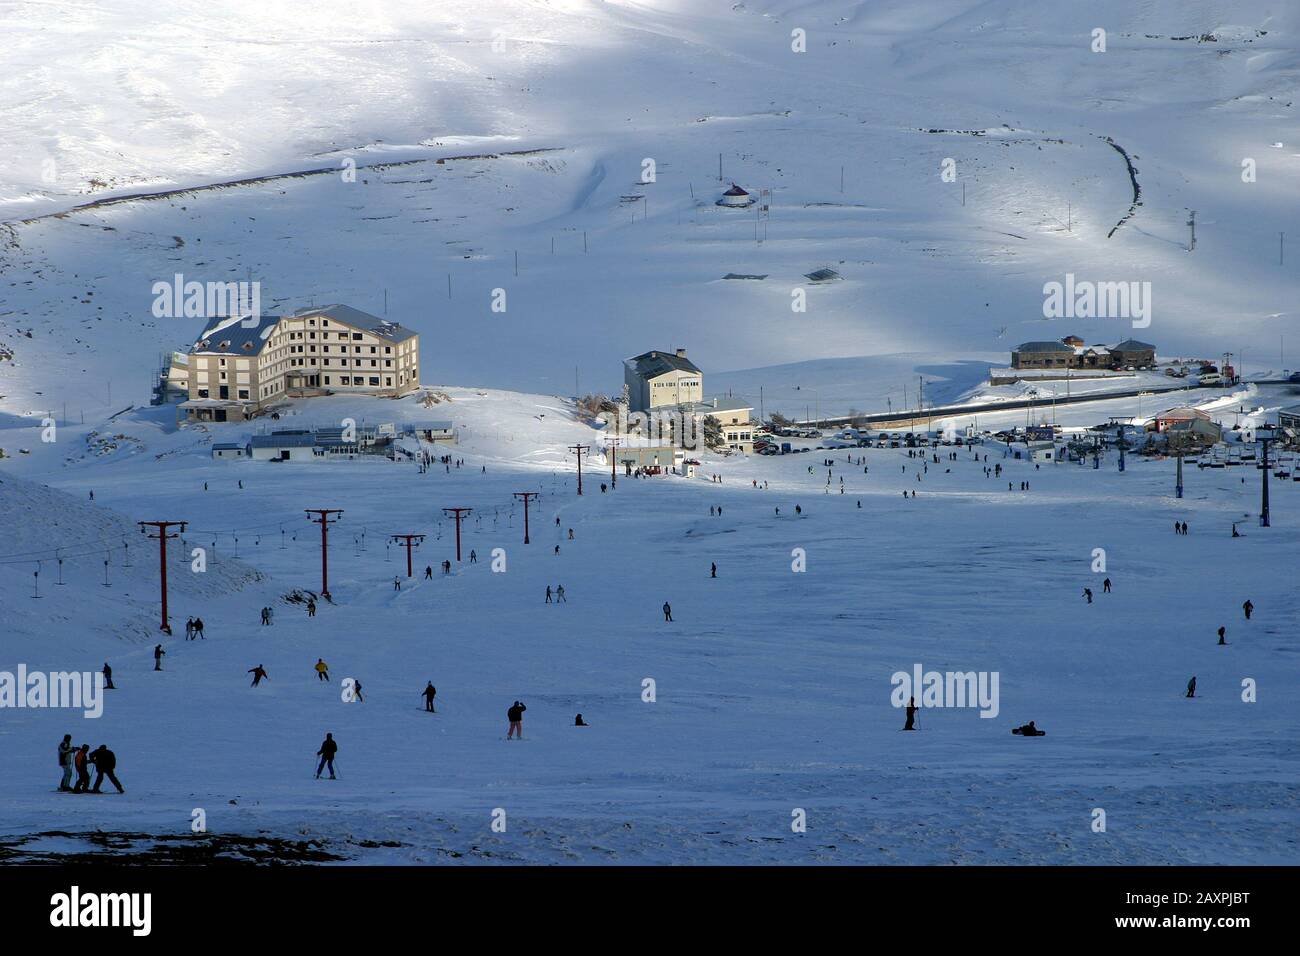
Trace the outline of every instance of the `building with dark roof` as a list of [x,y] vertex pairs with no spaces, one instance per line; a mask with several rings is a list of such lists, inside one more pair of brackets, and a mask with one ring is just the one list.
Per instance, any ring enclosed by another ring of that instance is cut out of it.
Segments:
[[686,348],[669,351],[652,351],[624,360],[626,385],[629,411],[648,411],[668,406],[676,406],[703,401],[702,371],[686,357]]
[[1155,364],[1155,346],[1131,339],[1112,347],[1087,346],[1080,337],[1071,334],[1060,341],[1032,341],[1023,343],[1011,352],[1011,368],[1018,369],[1106,369],[1149,367]]
[[189,351],[188,400],[180,404],[191,420],[218,421],[243,420],[260,413],[268,405],[289,398],[341,392],[355,392],[396,398],[419,388],[419,336],[411,329],[347,306],[336,304],[299,310],[288,316],[232,317],[208,321]]

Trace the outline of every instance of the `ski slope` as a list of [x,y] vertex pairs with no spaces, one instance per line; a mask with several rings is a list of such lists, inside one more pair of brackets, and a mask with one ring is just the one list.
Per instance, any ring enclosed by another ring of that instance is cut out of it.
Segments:
[[[143,851],[163,836],[185,842],[195,807],[205,810],[209,833],[308,842],[341,861],[414,863],[1294,863],[1298,595],[1292,585],[1300,485],[1274,481],[1274,527],[1254,528],[1258,472],[1188,470],[1186,499],[1172,499],[1172,463],[1130,460],[1127,471],[1002,461],[1003,479],[988,479],[966,451],[921,475],[903,450],[865,450],[868,473],[837,458],[829,494],[820,451],[774,459],[706,459],[703,478],[626,479],[602,495],[598,457],[589,464],[580,498],[564,446],[598,436],[548,397],[450,388],[465,467],[426,473],[393,462],[212,462],[208,443],[235,437],[241,426],[165,432],[145,414],[117,420],[139,450],[65,463],[51,446],[9,463],[1,499],[19,531],[4,555],[127,529],[112,515],[190,520],[187,544],[209,550],[207,573],[172,573],[172,624],[202,615],[206,641],[168,640],[163,673],[151,671],[156,618],[148,543],[132,541],[129,573],[112,552],[114,588],[102,588],[95,564],[68,568],[59,594],[45,564],[40,601],[30,598],[29,565],[7,563],[1,592],[10,616],[1,669],[95,668],[110,659],[117,684],[99,721],[56,710],[4,710],[5,781],[1,844],[22,859],[53,852],[103,852],[77,833],[131,833],[120,852]],[[998,716],[967,709],[922,709],[919,734],[899,734],[903,715],[890,704],[892,673],[924,668],[1000,673]],[[55,795],[54,745],[64,732],[116,750],[125,796]],[[319,586],[319,536],[304,507],[344,508],[330,538],[331,593],[313,620],[284,596]],[[298,403],[305,414],[428,416],[416,403],[329,399]],[[327,730],[340,742],[339,781],[313,780],[314,753]],[[408,582],[401,551],[384,543],[393,532],[427,534]],[[505,708],[516,698],[527,703],[524,743],[505,742]],[[470,507],[461,565],[442,506]],[[527,547],[512,492],[537,489]],[[1106,549],[1112,595],[1091,570],[1094,548]],[[1048,737],[1024,741],[1007,730],[1033,718]],[[361,680],[365,703],[341,701],[341,678]],[[438,686],[437,715],[422,712],[424,681]],[[544,589],[563,583],[568,603],[546,606]],[[1258,682],[1258,703],[1241,702],[1241,679]],[[271,677],[254,690],[245,671],[261,663]],[[807,811],[807,833],[790,832],[793,809]],[[311,668],[322,656],[334,680],[322,685]],[[1096,807],[1107,811],[1106,833],[1089,829]],[[806,550],[807,571],[791,572],[794,548]],[[1258,610],[1247,625],[1238,606],[1249,596]],[[494,548],[504,549],[505,573],[490,570]],[[655,680],[656,702],[642,701],[643,679]],[[490,829],[497,808],[506,810],[506,833]],[[270,604],[275,624],[261,628],[257,609]],[[1189,521],[1188,537],[1172,535],[1173,520]],[[1182,696],[1195,673],[1199,698]]]

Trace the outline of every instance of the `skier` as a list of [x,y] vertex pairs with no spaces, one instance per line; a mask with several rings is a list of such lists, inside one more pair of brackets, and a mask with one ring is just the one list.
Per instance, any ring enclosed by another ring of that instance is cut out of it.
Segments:
[[545,602],[544,603],[548,604],[552,603],[552,594],[553,594],[551,586],[547,585],[546,590]]
[[526,710],[526,706],[517,700],[513,704],[509,709],[507,714],[509,722],[508,739],[512,739],[515,732],[518,731],[519,739],[522,739],[522,713]]
[[575,722],[574,726],[581,727],[586,727],[590,725],[584,721],[582,713],[578,713],[575,718]]
[[801,506],[797,504],[796,503],[795,509],[796,515],[801,515]]
[[112,669],[106,661],[102,670],[104,681],[104,689],[115,689],[112,679]]
[[434,700],[436,696],[436,689],[430,680],[421,695],[424,699],[426,712],[436,713],[434,705]]
[[395,576],[393,580],[393,591],[400,591],[401,587],[399,577]]
[[1184,521],[1181,526],[1181,532],[1184,536],[1188,534],[1188,524]]
[[1012,729],[1013,734],[1029,737],[1045,736],[1045,732],[1037,729],[1034,721],[1031,720],[1027,725]]
[[72,790],[71,784],[74,768],[74,751],[70,734],[66,734],[58,747],[58,762],[62,772],[62,779],[57,789],[61,792],[68,792]]
[[1226,645],[1225,634],[1226,636],[1226,627],[1220,626],[1217,631],[1219,640],[1218,641],[1218,645]]
[[260,612],[260,620],[262,626],[267,626],[269,623],[269,616],[267,607],[263,607]]
[[554,554],[557,555],[560,553],[560,547],[557,543],[554,548]]
[[84,793],[88,791],[90,784],[88,765],[89,757],[89,744],[82,744],[74,753],[74,765],[77,775],[77,780],[73,789],[73,793]]
[[119,794],[124,793],[124,789],[114,773],[116,762],[115,754],[106,745],[102,745],[87,758],[94,763],[96,770],[96,779],[90,792],[98,794],[102,792],[101,787],[104,778],[107,777],[116,788]]
[[163,645],[159,644],[155,646],[154,652],[155,666],[155,671],[161,671],[161,660],[165,653],[162,648]]
[[568,528],[568,540],[574,540],[574,532],[572,528]]
[[194,622],[192,616],[188,619],[187,619],[185,632],[186,634],[186,640],[192,640],[194,633]]
[[451,563],[449,559],[445,559],[443,563],[443,571],[444,575],[449,574],[451,569]]
[[472,549],[470,553],[470,564],[477,563],[476,551]]
[[254,675],[252,683],[250,686],[254,687],[258,686],[263,678],[269,679],[268,675],[261,664],[254,668],[246,672]]
[[716,570],[717,572],[716,563],[711,563],[711,578],[717,578]]
[[666,622],[672,622],[671,607],[669,603],[666,600],[662,608]]
[[1246,620],[1250,620],[1254,605],[1248,598],[1242,605],[1245,617]]
[[354,698],[356,702],[364,702],[364,699],[361,693],[361,683],[358,679],[353,679],[352,689]]
[[330,779],[336,779],[334,767],[334,757],[338,750],[338,746],[332,737],[332,733],[327,733],[316,755],[321,757],[315,776],[318,780],[323,769],[328,765],[330,773]]
[[431,566],[426,566],[424,577],[427,580],[432,578],[432,570]]
[[199,639],[205,639],[204,627],[204,623],[201,618],[197,617],[195,619],[195,633]]
[[1194,676],[1188,681],[1186,698],[1195,698],[1196,682],[1196,677]]
[[917,709],[914,701],[914,697],[909,697],[909,702],[906,708],[906,721],[904,729],[910,731],[915,730],[915,716]]
[[1083,591],[1083,595],[1086,599],[1087,603],[1089,604],[1093,603],[1093,595],[1090,589],[1086,588]]
[[556,603],[567,603],[565,592],[563,585],[557,585],[556,590]]
[[1112,589],[1111,584],[1111,580],[1107,577],[1103,582],[1103,593],[1111,593]]
[[309,617],[314,617],[316,613],[316,605],[314,599],[309,599],[307,603],[307,611]]
[[314,666],[315,671],[318,673],[318,682],[327,682],[330,680],[328,672],[328,665],[319,657],[317,662]]

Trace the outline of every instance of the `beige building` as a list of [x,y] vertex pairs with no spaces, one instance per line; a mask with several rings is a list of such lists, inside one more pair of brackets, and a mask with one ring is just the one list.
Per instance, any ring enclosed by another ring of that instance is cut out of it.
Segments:
[[209,322],[189,351],[188,400],[180,404],[191,420],[223,421],[248,419],[271,403],[287,398],[348,391],[396,398],[417,389],[419,381],[419,335],[395,323],[340,304],[300,310],[289,316],[262,316],[252,323],[235,317]]
[[753,454],[753,432],[756,426],[752,419],[752,406],[733,404],[725,400],[715,399],[712,409],[707,403],[698,410],[702,415],[715,418],[720,422],[725,443],[728,448],[746,454]]
[[644,412],[668,406],[676,406],[701,402],[703,395],[701,370],[686,358],[686,349],[677,349],[673,352],[653,351],[625,360],[625,384],[627,388],[629,411]]

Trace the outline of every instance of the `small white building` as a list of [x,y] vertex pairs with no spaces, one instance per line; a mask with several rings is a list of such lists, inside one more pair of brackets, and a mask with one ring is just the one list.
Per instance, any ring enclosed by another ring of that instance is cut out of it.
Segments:
[[453,421],[431,421],[411,424],[407,426],[410,432],[425,441],[434,442],[453,443],[457,440]]
[[736,208],[748,207],[755,202],[754,197],[744,189],[733,183],[730,188],[723,193],[721,198],[717,200],[716,205],[725,207]]
[[291,432],[278,432],[267,435],[255,435],[250,440],[249,447],[253,460],[270,460],[289,461],[312,460],[317,457],[315,436],[310,432],[295,431]]
[[212,459],[244,459],[250,457],[250,450],[246,444],[230,442],[214,443],[211,450]]

